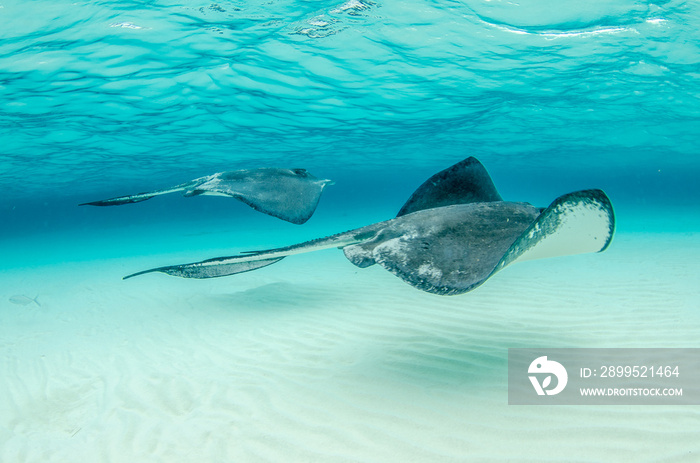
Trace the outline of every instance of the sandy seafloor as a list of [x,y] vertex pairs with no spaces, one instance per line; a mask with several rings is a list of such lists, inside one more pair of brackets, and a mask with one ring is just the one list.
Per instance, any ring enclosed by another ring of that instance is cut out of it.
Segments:
[[[453,461],[694,462],[700,458],[700,406],[508,406],[507,401],[507,347],[700,347],[700,284],[700,235],[694,225],[664,233],[664,227],[621,225],[608,252],[523,263],[506,268],[474,292],[445,298],[415,290],[380,267],[357,269],[337,249],[295,256],[259,271],[213,280],[185,280],[156,273],[122,282],[121,276],[147,268],[291,243],[362,224],[348,222],[279,229],[209,227],[197,224],[202,233],[146,225],[117,227],[98,233],[88,229],[10,237],[0,242],[4,263],[0,273],[0,461],[5,462],[282,462],[449,462]],[[23,306],[8,301],[12,295],[38,296],[38,303]],[[656,225],[674,223],[672,216]]]

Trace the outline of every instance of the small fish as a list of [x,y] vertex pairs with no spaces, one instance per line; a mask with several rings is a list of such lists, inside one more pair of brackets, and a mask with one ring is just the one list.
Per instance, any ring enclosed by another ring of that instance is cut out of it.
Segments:
[[42,305],[38,301],[38,296],[34,298],[29,297],[24,295],[14,295],[9,298],[9,301],[15,304],[26,306],[34,302],[39,308]]

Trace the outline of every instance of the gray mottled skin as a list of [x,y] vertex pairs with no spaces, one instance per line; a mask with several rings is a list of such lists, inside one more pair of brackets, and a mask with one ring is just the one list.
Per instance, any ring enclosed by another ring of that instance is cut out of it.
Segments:
[[558,236],[564,215],[581,207],[592,208],[608,219],[609,230],[594,229],[596,238],[600,237],[600,250],[605,249],[612,238],[614,219],[611,203],[601,190],[588,190],[567,194],[557,199],[547,209],[537,208],[529,204],[502,201],[484,167],[475,158],[469,158],[433,176],[414,193],[396,218],[342,233],[285,247],[242,254],[237,256],[216,258],[194,263],[157,268],[130,275],[125,278],[152,272],[160,272],[188,278],[208,278],[236,274],[264,267],[290,255],[331,248],[340,248],[352,263],[362,268],[378,264],[416,288],[440,295],[460,294],[474,289],[495,273],[551,235]]
[[314,213],[324,188],[330,181],[316,178],[305,170],[300,169],[262,168],[260,169],[230,171],[218,173],[196,179],[170,188],[81,204],[97,206],[112,206],[139,202],[147,200],[155,196],[180,191],[184,196],[213,195],[232,197],[241,201],[258,211],[297,224],[305,223]]
[[413,286],[428,292],[446,295],[467,292],[479,285],[493,272],[502,257],[514,242],[539,216],[539,209],[524,203],[500,202],[489,202],[448,206],[419,211],[386,222],[386,226],[373,238],[358,244],[347,246],[343,250],[347,258],[356,265],[363,267],[377,263]]
[[330,248],[342,248],[347,258],[356,266],[365,267],[377,263],[418,289],[438,294],[459,294],[470,290],[482,283],[493,271],[501,258],[512,244],[539,215],[539,209],[525,203],[494,202],[456,205],[419,211],[379,223],[320,239],[285,247],[237,256],[211,259],[196,263],[154,269],[125,277],[127,278],[149,272],[159,272],[190,278],[209,278],[240,273],[271,264],[288,255]]

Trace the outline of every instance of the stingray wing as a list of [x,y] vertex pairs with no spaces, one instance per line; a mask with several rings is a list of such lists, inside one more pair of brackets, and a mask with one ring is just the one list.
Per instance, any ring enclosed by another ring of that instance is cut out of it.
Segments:
[[484,166],[475,157],[470,157],[432,176],[419,187],[411,196],[398,213],[397,217],[421,210],[452,205],[469,203],[503,201]]
[[193,196],[201,194],[227,196],[241,201],[258,211],[295,224],[303,224],[312,216],[317,206],[324,187],[331,182],[327,180],[321,180],[308,173],[305,169],[291,169],[263,168],[246,171],[233,171],[216,174],[185,192],[185,196]]
[[362,267],[377,263],[413,286],[425,291],[443,295],[458,294],[470,291],[488,278],[513,243],[538,217],[540,210],[526,203],[499,202],[455,205],[420,211],[391,220],[387,227],[370,240],[344,248],[345,255],[355,264]]
[[[414,192],[397,214],[397,218],[420,211],[452,205],[503,201],[485,167],[475,157],[469,157],[450,167],[433,175],[418,188]],[[352,263],[363,269],[376,263],[374,258],[359,246],[351,246],[343,249],[346,256]]]
[[512,263],[544,258],[604,251],[610,244],[614,236],[615,218],[613,206],[608,196],[600,189],[592,189],[570,193],[557,198],[513,244],[500,263],[497,270]]

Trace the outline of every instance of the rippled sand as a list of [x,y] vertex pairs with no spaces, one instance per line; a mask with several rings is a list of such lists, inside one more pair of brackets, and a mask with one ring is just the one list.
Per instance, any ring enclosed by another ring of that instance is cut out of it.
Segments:
[[[507,347],[700,347],[700,290],[697,286],[700,241],[697,234],[619,234],[609,252],[526,263],[507,268],[473,293],[445,298],[417,291],[379,267],[356,269],[336,250],[291,257],[266,269],[227,278],[199,281],[152,275],[121,282],[122,275],[155,265],[180,262],[180,256],[86,260],[2,270],[0,280],[0,462],[286,461],[331,462],[570,461],[695,462],[700,452],[698,407],[628,406],[507,406]],[[12,304],[8,299],[15,294],[37,295],[41,306]]]

